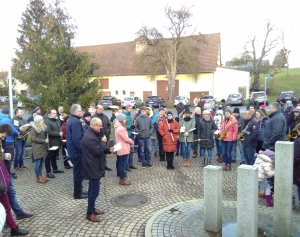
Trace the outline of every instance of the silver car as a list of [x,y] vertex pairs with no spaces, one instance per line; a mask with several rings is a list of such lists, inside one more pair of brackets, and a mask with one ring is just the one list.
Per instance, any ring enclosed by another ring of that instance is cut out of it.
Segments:
[[242,94],[238,93],[234,94],[230,94],[227,99],[227,103],[231,104],[232,105],[241,105],[241,107],[244,103],[244,100]]
[[176,96],[174,100],[174,107],[177,107],[175,106],[179,103],[180,99],[182,101],[184,105],[190,106],[190,99],[186,96]]
[[122,103],[122,107],[125,108],[127,104],[129,104],[133,107],[131,108],[136,108],[144,105],[143,101],[138,97],[127,97],[123,99]]
[[268,98],[264,91],[258,91],[256,92],[252,92],[250,96],[250,100],[252,99],[253,101],[256,97],[258,99],[258,103],[260,104],[264,104],[264,101],[266,101],[266,105],[268,105]]

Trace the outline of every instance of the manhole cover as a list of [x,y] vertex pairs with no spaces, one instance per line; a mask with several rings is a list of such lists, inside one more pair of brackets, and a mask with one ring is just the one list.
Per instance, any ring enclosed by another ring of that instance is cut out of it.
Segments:
[[146,196],[138,194],[125,194],[117,197],[112,200],[113,203],[119,206],[128,207],[134,207],[141,206],[147,204],[149,200],[148,199]]

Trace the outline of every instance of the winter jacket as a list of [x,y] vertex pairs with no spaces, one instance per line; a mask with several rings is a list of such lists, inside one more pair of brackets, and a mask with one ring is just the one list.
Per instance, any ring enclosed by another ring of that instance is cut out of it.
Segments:
[[10,118],[6,115],[2,113],[0,113],[0,125],[3,124],[8,124],[12,127],[13,135],[14,136],[9,136],[6,138],[6,142],[9,143],[9,142],[11,143],[15,142],[15,138],[13,137],[19,136],[19,131],[14,127],[12,122]]
[[[231,124],[226,134],[228,135],[222,140],[225,141],[236,141],[237,139],[238,130],[238,126],[236,118],[235,118],[232,114],[230,118]],[[226,126],[229,121],[230,120],[225,119],[225,115],[224,118],[222,122],[221,130],[220,131],[220,136],[224,130],[225,130]]]
[[277,110],[269,115],[269,119],[264,133],[264,140],[263,147],[266,149],[270,149],[274,150],[275,148],[275,143],[278,141],[286,141],[286,121],[281,111],[282,110]]
[[[6,186],[6,191],[9,187],[10,183],[10,175],[4,162],[4,160],[1,160],[0,163],[0,179],[5,186]],[[3,155],[4,157],[4,154]]]
[[294,184],[296,184],[299,188],[300,186],[300,137],[298,137],[294,142],[294,165],[293,176],[293,180]]
[[251,105],[252,106],[253,106],[255,110],[258,110],[260,106],[259,107],[259,103],[254,101],[255,100],[251,100],[248,104],[246,108],[247,108],[248,111]]
[[259,130],[259,134],[257,140],[259,141],[263,141],[264,139],[264,132],[267,125],[268,119],[268,117],[264,117],[263,119],[258,121]]
[[296,115],[295,117],[293,113],[289,118],[287,122],[288,125],[290,125],[290,130],[292,131],[296,126],[297,125],[300,123],[300,113],[296,118]]
[[130,145],[135,143],[133,141],[133,140],[128,137],[128,133],[125,127],[117,120],[116,120],[114,124],[116,144],[121,143],[121,149],[117,151],[117,155],[120,156],[126,155],[130,153]]
[[[179,123],[180,129],[181,127],[185,127],[184,130],[186,132],[180,132],[179,141],[182,142],[194,142],[194,140],[193,131],[189,131],[194,128],[195,128],[195,122],[194,118],[190,117],[190,120],[188,121],[187,122],[186,118],[180,118]],[[186,141],[185,139],[186,136]]]
[[[178,122],[174,119],[169,123],[168,120],[164,120],[159,127],[159,133],[162,137],[163,151],[166,152],[176,152],[176,148],[178,137],[180,130]],[[170,129],[174,131],[173,132],[169,132]]]
[[129,112],[124,111],[122,112],[126,117],[126,129],[128,133],[128,136],[131,137],[132,133],[134,130],[132,127],[133,124],[134,126],[132,119],[131,113]]
[[203,111],[204,103],[205,102],[200,100],[197,105],[197,107],[200,107],[201,109],[201,111]]
[[[15,116],[12,120],[13,125],[15,126],[18,131],[19,129],[19,128],[26,124],[26,121],[24,119],[17,116]],[[26,141],[28,137],[28,135],[25,136],[21,137],[23,138],[16,138],[16,141]],[[21,132],[20,132],[21,134],[23,133]]]
[[138,134],[138,138],[141,139],[146,139],[150,138],[150,137],[153,132],[153,126],[151,118],[147,116],[138,116],[136,119],[136,123],[135,128]]
[[31,135],[32,147],[32,151],[34,159],[38,159],[45,158],[47,154],[47,147],[45,131],[41,131],[41,129],[37,127],[37,126],[34,122],[30,122],[31,128]]
[[47,127],[49,142],[49,147],[56,146],[60,147],[61,145],[61,138],[60,134],[61,130],[61,125],[59,119],[50,118],[47,116],[48,117],[44,117],[44,122]]
[[257,166],[258,168],[258,181],[260,182],[264,181],[268,178],[269,178],[273,177],[275,172],[274,169],[272,161],[269,157],[263,154],[258,154],[254,164],[254,166]]
[[82,157],[83,173],[86,179],[99,179],[103,177],[105,173],[104,154],[110,154],[109,150],[110,149],[106,148],[106,143],[100,140],[99,141],[100,134],[93,129],[94,128],[89,127],[85,133],[82,140]]
[[[62,131],[62,139],[65,140],[66,140],[67,136],[66,134],[67,130],[67,126],[65,122],[64,122],[61,127]],[[62,141],[63,144],[66,144],[66,141]]]
[[194,116],[195,124],[195,128],[196,128],[193,132],[196,136],[198,133],[199,123],[200,119],[204,116],[201,114],[196,114],[195,112]]
[[71,115],[68,121],[67,126],[67,148],[69,156],[82,153],[82,139],[84,135],[85,131],[80,121],[79,122],[80,117],[73,115]]
[[208,121],[207,121],[203,118],[199,121],[197,130],[198,132],[198,139],[210,139],[208,140],[200,140],[200,148],[214,148],[214,139],[213,134],[217,129],[216,125],[213,119],[211,119]]
[[176,110],[178,115],[182,112],[185,107],[186,106],[182,103],[178,103],[176,106]]
[[159,132],[159,128],[162,123],[166,118],[164,117],[157,116],[156,121],[153,125],[155,130],[157,131],[157,134],[161,134]]
[[107,116],[104,113],[100,114],[96,113],[90,118],[99,118],[102,122],[102,129],[104,133],[107,138],[108,140],[111,133],[111,125],[109,120]]
[[235,117],[237,120],[238,128],[238,132],[239,134],[242,130],[242,125],[244,120],[242,119],[244,118],[239,115]]
[[246,147],[247,146],[257,146],[257,138],[259,134],[259,128],[258,124],[254,118],[253,117],[249,120],[244,120],[242,126],[242,131],[244,131],[245,129],[244,136],[244,140],[241,141],[242,145]]

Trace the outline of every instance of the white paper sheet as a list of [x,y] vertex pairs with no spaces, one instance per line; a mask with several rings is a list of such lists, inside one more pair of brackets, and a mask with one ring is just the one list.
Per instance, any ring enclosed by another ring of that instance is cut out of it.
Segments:
[[14,126],[18,126],[17,127],[19,126],[19,121],[17,120],[13,120]]
[[185,132],[185,127],[183,125],[180,129],[180,133],[183,132]]
[[196,129],[197,128],[193,128],[188,131],[190,132]]
[[49,150],[56,150],[60,147],[56,146],[52,146],[54,147],[49,148]]
[[121,148],[121,143],[120,142],[115,145],[114,146],[114,152],[119,151],[117,150],[121,150],[122,146]]
[[220,130],[217,130],[213,133],[215,134],[219,134],[220,132]]
[[66,139],[64,139],[60,141],[65,142],[66,142]]

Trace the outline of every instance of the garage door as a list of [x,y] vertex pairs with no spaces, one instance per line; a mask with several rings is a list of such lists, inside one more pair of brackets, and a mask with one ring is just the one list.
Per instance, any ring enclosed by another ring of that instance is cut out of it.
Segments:
[[[167,85],[168,85],[166,81],[157,81],[157,96],[161,96],[166,102],[167,105],[168,103],[168,96]],[[174,97],[178,95],[179,91],[179,80],[175,80],[175,86],[174,93]]]

